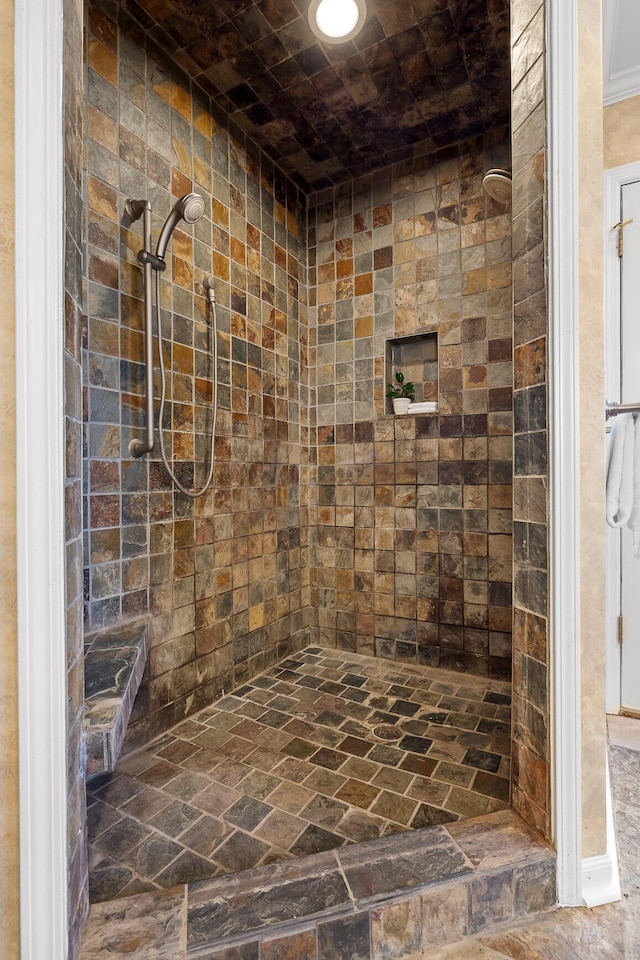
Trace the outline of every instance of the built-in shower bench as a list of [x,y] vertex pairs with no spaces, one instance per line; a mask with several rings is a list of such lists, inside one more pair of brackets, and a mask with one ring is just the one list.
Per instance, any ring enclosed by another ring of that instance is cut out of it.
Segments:
[[148,640],[147,625],[139,622],[86,636],[85,645],[85,737],[87,757],[87,775],[112,772],[115,768],[124,740],[134,701],[142,679],[148,656]]

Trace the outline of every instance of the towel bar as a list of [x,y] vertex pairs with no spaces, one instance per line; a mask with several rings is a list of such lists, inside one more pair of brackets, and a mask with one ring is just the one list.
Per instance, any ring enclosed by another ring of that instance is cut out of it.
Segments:
[[622,403],[606,401],[605,405],[606,417],[608,419],[624,413],[640,413],[640,402],[636,403]]

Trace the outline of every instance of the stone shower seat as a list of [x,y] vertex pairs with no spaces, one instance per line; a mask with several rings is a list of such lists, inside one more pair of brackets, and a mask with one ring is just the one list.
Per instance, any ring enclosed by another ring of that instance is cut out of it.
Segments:
[[142,680],[148,657],[148,632],[146,623],[137,622],[88,635],[85,641],[85,737],[87,757],[87,776],[113,772],[115,768],[124,740],[134,701]]

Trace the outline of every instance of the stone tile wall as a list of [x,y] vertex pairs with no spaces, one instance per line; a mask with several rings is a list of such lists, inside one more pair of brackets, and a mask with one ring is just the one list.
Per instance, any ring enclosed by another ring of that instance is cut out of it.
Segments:
[[77,0],[64,0],[64,50],[65,246],[64,359],[65,397],[65,531],[66,553],[66,633],[68,676],[67,683],[68,863],[69,957],[77,956],[88,909],[88,863],[85,786],[83,619],[83,588],[82,565],[83,539],[82,487],[82,341],[84,298],[82,261],[83,231],[83,163],[84,93],[82,59],[79,55],[83,42],[83,4]]
[[[309,569],[307,506],[308,378],[304,197],[237,133],[232,136],[221,117],[212,115],[209,99],[158,52],[123,13],[95,3],[89,8],[86,166],[88,319],[85,344],[86,496],[85,610],[87,626],[94,630],[124,620],[150,616],[151,646],[148,676],[139,693],[133,715],[133,743],[173,723],[305,642],[309,617]],[[192,228],[181,223],[173,235],[162,282],[163,324],[174,345],[167,352],[169,411],[174,441],[166,434],[179,476],[189,485],[202,481],[207,450],[213,377],[208,354],[211,330],[201,281],[214,272],[219,334],[219,400],[213,489],[196,502],[174,491],[157,455],[134,462],[127,444],[144,427],[142,273],[135,256],[141,245],[141,221],[131,224],[123,214],[126,197],[149,197],[154,210],[154,238],[177,197],[194,190],[206,199],[206,216]]]
[[513,750],[512,785],[514,809],[545,836],[550,834],[548,643],[548,516],[547,351],[548,311],[545,228],[546,212],[546,117],[544,97],[545,17],[544,2],[512,1],[513,157],[514,358],[514,575]]
[[[312,197],[309,216],[310,315],[317,382],[317,448],[313,601],[318,607],[320,644],[502,677],[510,675],[511,637],[512,365],[511,212],[484,195],[481,177],[488,168],[509,165],[508,131],[502,130],[483,140],[474,140],[409,165],[400,165]],[[385,352],[388,339],[436,331],[438,339],[439,415],[393,417],[385,397]]]

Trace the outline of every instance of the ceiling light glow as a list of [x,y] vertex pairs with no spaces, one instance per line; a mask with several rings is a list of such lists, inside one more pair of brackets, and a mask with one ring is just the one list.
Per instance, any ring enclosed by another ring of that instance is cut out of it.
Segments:
[[312,0],[309,9],[309,20],[312,30],[320,39],[327,43],[343,43],[349,40],[359,32],[364,24],[366,17],[366,11],[365,0]]
[[342,38],[349,34],[356,27],[359,17],[359,11],[355,0],[321,0],[316,12],[316,22],[322,33],[331,38]]

